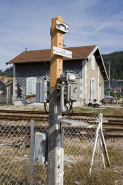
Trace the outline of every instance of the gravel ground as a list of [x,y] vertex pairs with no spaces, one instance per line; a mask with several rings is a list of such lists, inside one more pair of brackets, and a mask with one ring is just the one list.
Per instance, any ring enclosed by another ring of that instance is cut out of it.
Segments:
[[40,110],[44,111],[44,107],[39,105],[38,106],[36,105],[23,105],[19,106],[9,105],[0,105],[0,110],[17,110],[30,111],[42,111]]

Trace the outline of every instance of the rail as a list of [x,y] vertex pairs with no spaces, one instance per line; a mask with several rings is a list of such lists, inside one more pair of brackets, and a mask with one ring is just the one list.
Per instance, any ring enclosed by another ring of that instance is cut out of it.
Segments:
[[[2,127],[2,121],[21,121],[25,120],[26,121],[32,119],[40,123],[39,124],[40,126],[34,128],[36,129],[39,127],[43,129],[43,124],[41,124],[40,125],[41,121],[45,121],[48,123],[44,126],[48,128],[48,125],[49,115],[44,112],[38,111],[26,111],[8,110],[0,110],[0,125],[1,129],[0,131],[0,135],[6,134],[7,135],[8,133],[14,136],[18,135],[20,131],[21,129],[21,131],[20,135],[24,135],[26,132],[26,135],[30,136],[30,124],[28,128],[28,133],[27,131],[23,125],[19,126],[15,126],[11,124],[8,126],[9,125],[4,125],[4,127]],[[123,120],[123,116],[121,117],[122,119],[118,119],[120,118],[116,116],[104,116],[103,125],[103,129],[105,138],[109,139],[110,138],[123,138]],[[93,128],[96,125],[95,116],[96,118],[97,114],[87,113],[73,113],[71,119],[79,120],[80,119],[84,121],[85,119],[89,124],[93,124]],[[84,136],[88,134],[89,136],[89,129],[87,130],[86,128],[86,133],[81,133],[81,128],[78,133],[77,132],[78,137]],[[68,133],[68,136],[71,137],[76,133],[76,129],[74,126],[72,129],[71,127],[71,132]],[[67,132],[67,128],[63,128],[64,131]],[[65,116],[63,117],[69,117],[67,116],[69,115]],[[95,128],[92,129],[94,129],[95,132]],[[106,117],[106,121],[105,119]],[[19,132],[18,130],[19,128]],[[27,129],[27,126],[26,127]]]
[[[0,113],[6,113],[21,114],[35,114],[40,115],[38,114],[45,115],[49,115],[45,113],[47,112],[37,111],[28,111],[14,110],[0,110]],[[97,114],[95,113],[91,113],[87,112],[89,113],[72,113],[73,116],[88,116],[92,117],[93,116],[97,116]],[[113,115],[114,116],[110,115],[103,115],[103,117],[107,118],[111,117],[112,118],[122,118],[123,120],[123,116],[119,116]],[[71,115],[71,113],[67,114],[70,115]]]

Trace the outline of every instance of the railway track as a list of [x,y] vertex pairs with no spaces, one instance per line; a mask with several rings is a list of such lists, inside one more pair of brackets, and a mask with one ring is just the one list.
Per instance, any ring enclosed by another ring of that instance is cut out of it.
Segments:
[[[0,135],[6,135],[10,134],[13,136],[19,135],[21,136],[27,134],[25,135],[30,136],[30,126],[25,126],[24,128],[24,125],[18,126],[13,125],[15,124],[6,125],[2,126],[2,121],[15,121],[13,122],[20,121],[26,121],[30,122],[30,119],[34,119],[38,124],[38,122],[40,123],[41,121],[47,123],[45,126],[45,130],[47,129],[48,131],[48,125],[49,115],[44,112],[38,111],[25,111],[7,110],[0,110]],[[103,123],[103,127],[105,138],[123,138],[123,116],[112,116],[108,115],[110,116],[103,116],[104,118]],[[96,123],[95,119],[97,115],[98,114],[86,113],[73,113],[71,118],[74,119],[80,120],[90,123],[88,124],[96,125],[97,121]],[[70,129],[71,131],[72,132],[68,132],[66,128],[68,127],[64,128],[64,131],[67,132],[67,135],[71,135],[77,134],[79,138],[85,135],[82,133],[83,129],[82,127],[82,131],[80,127],[79,132],[75,132],[75,128],[74,127]],[[42,125],[40,126],[35,127],[35,129],[44,129],[44,126]],[[85,136],[87,133],[89,136],[89,131],[86,130]],[[65,117],[69,117],[71,115],[69,114]]]
[[[0,136],[17,137],[15,136],[28,137],[26,136],[30,137],[30,126],[24,126],[4,125],[5,126],[0,126]],[[78,127],[74,127],[68,128],[70,127],[64,127],[63,125],[63,129],[65,133],[65,136],[72,138],[76,136],[76,137],[81,138],[86,137],[90,138],[92,137],[93,139],[94,135],[95,131],[96,131],[96,127],[92,128],[84,128],[80,127],[78,130]],[[106,139],[113,138],[123,138],[123,127],[121,128],[103,128],[104,132],[104,135]],[[44,130],[48,130],[48,125],[44,125],[46,126],[35,126],[34,129],[35,131]]]
[[[0,110],[0,114],[3,114],[1,113],[6,114],[17,114],[22,115],[22,114],[26,115],[24,114],[28,115],[32,114],[31,115],[33,114],[34,115],[47,115],[47,116],[49,115],[45,113],[47,112],[37,111],[28,111],[14,110]],[[99,114],[91,113],[72,113],[73,116],[84,116],[95,117]],[[123,119],[123,116],[119,116],[113,115],[115,116],[107,115],[102,116],[105,118],[110,118],[119,119],[119,118]],[[67,115],[69,116],[72,114],[70,113]]]

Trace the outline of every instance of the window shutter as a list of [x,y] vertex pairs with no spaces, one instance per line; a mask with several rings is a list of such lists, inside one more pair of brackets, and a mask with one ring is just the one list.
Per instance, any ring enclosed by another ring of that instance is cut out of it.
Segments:
[[96,99],[96,82],[94,78],[91,78],[90,83],[90,98],[91,100]]
[[94,79],[94,99],[96,99],[96,83]]
[[92,99],[93,88],[92,87],[92,78],[90,81],[91,86],[90,84],[90,99]]
[[32,84],[31,79],[28,79],[28,94],[32,94]]
[[36,94],[36,80],[34,79],[32,79],[32,94]]
[[92,70],[95,70],[95,59],[94,55],[92,55],[91,60],[91,66]]
[[27,89],[26,94],[29,95],[36,94],[36,78],[30,77],[26,79],[28,80],[25,82],[27,82],[26,87],[27,85]]

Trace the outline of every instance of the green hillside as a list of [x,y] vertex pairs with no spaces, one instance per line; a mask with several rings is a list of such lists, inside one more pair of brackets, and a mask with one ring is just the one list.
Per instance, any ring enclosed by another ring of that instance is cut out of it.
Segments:
[[6,76],[9,77],[13,77],[13,67],[9,67],[11,68],[8,68],[3,72],[4,71],[0,70],[0,76],[4,76],[4,72],[5,72],[6,72]]
[[109,72],[109,66],[107,61],[109,61],[111,65],[110,70],[110,79],[123,79],[123,51],[118,51],[120,52],[115,52],[108,54],[106,54],[102,55],[106,68],[108,74]]

